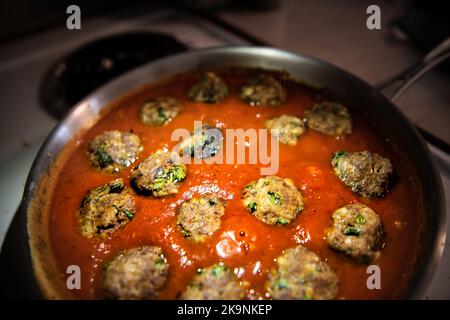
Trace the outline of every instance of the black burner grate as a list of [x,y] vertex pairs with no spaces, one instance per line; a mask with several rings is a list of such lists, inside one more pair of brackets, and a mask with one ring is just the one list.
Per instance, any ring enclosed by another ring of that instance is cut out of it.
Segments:
[[58,119],[62,118],[70,108],[88,94],[106,82],[134,68],[151,61],[187,50],[185,46],[171,36],[160,33],[139,32],[116,35],[88,43],[63,58],[50,68],[42,80],[39,91],[39,100],[41,105],[49,114]]

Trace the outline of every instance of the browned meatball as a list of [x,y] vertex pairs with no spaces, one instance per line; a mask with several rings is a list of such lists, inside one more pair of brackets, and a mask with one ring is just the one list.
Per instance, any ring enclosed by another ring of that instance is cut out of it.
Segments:
[[162,249],[156,246],[145,246],[121,252],[109,262],[103,265],[102,292],[104,298],[111,299],[136,300],[149,299],[153,299],[157,298],[164,286],[167,280],[169,272],[169,266]]
[[243,291],[239,284],[238,280],[233,272],[228,267],[221,264],[217,264],[205,269],[200,269],[181,296],[181,299],[186,300],[238,300],[243,298]]
[[335,299],[338,293],[339,287],[339,279],[334,271],[328,264],[321,260],[319,256],[301,245],[296,246],[298,247],[287,249],[276,261],[277,265],[277,269],[271,271],[267,284],[267,289],[273,299],[286,300],[298,300],[296,299],[308,300],[312,299],[317,300],[324,300]]
[[174,152],[164,152],[159,150],[146,159],[133,169],[131,173],[131,182],[134,189],[139,193],[146,195],[151,195],[155,197],[159,197],[171,195],[178,193],[178,188],[180,184],[186,177],[186,167]]
[[221,131],[217,128],[212,127],[208,124],[205,124],[199,128],[196,128],[187,139],[183,140],[180,146],[180,155],[183,156],[189,155],[192,157],[199,159],[204,159],[208,158],[213,157],[219,153],[222,147],[223,143],[223,135]]
[[285,102],[286,98],[286,94],[285,90],[281,84],[271,76],[263,74],[249,79],[241,89],[240,94],[240,98],[245,102],[253,106],[277,106]]
[[79,214],[82,236],[89,238],[95,236],[106,237],[120,227],[122,227],[128,222],[134,218],[135,212],[135,205],[133,197],[126,189],[124,185],[123,179],[117,179],[109,183],[93,188],[87,193],[81,204]]
[[193,85],[190,89],[188,93],[188,98],[194,101],[198,102],[202,102],[210,104],[214,104],[219,102],[225,99],[228,95],[228,88],[224,81],[218,77],[215,73],[211,72],[206,72],[200,80],[200,81]]
[[353,152],[339,151],[334,154],[331,160],[331,164],[337,177],[348,187],[354,192],[361,196],[370,197],[381,197],[387,192],[390,179],[393,173],[393,167],[389,159],[382,157],[378,154],[367,151],[359,152]]
[[346,107],[339,103],[326,101],[317,103],[310,109],[305,111],[306,122],[308,127],[312,129],[328,135],[347,135],[352,133],[352,121],[349,113]]
[[275,225],[286,225],[296,218],[297,214],[303,210],[303,204],[302,195],[290,179],[286,179],[275,176],[268,176],[249,183],[244,189],[242,195],[243,202],[247,209],[258,219],[266,224]]
[[135,162],[143,148],[140,139],[136,134],[114,130],[115,131],[107,131],[102,134],[97,136],[89,143],[88,150],[88,155],[91,162],[94,166],[105,172],[111,173],[118,172],[123,169],[128,167]]
[[182,108],[181,104],[179,103],[177,99],[170,97],[160,97],[148,101],[142,106],[140,114],[140,118],[142,122],[148,125],[164,125],[168,123],[179,114]]
[[384,230],[382,223],[378,215],[368,207],[362,204],[349,204],[335,211],[332,215],[333,225],[326,233],[327,241],[330,247],[362,263],[370,263],[376,260],[381,254],[381,249],[383,244]]
[[266,128],[273,130],[278,130],[277,136],[280,142],[291,145],[295,145],[300,136],[305,132],[305,128],[304,124],[302,120],[294,116],[284,115],[267,120],[265,123]]
[[225,211],[225,209],[223,201],[214,195],[208,194],[190,200],[181,204],[177,218],[177,224],[183,236],[195,242],[201,242],[209,237],[221,227],[221,218]]

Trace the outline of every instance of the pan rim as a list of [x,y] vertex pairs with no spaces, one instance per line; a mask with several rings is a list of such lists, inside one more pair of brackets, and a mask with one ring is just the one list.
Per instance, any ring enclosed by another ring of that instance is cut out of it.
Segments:
[[[83,110],[90,110],[91,116],[99,113],[106,103],[93,103],[99,97],[105,98],[106,93],[117,89],[125,84],[132,87],[117,91],[116,96],[107,98],[112,101],[145,83],[137,83],[132,80],[144,74],[146,70],[155,69],[163,65],[169,65],[180,60],[194,59],[200,67],[203,58],[224,55],[238,56],[242,55],[270,59],[283,59],[287,61],[304,61],[337,72],[339,77],[346,77],[363,87],[377,98],[388,104],[393,113],[408,129],[412,135],[411,139],[417,143],[417,153],[422,157],[429,169],[428,179],[434,190],[434,197],[432,204],[434,209],[432,213],[434,220],[427,224],[424,232],[429,239],[427,250],[421,254],[421,258],[411,279],[404,298],[411,299],[417,299],[422,298],[435,273],[443,252],[443,242],[446,236],[446,218],[444,194],[442,184],[436,166],[424,141],[411,121],[402,113],[399,108],[366,82],[346,71],[329,63],[307,55],[294,53],[270,47],[246,46],[232,46],[192,50],[164,58],[139,67],[113,80],[102,86],[73,106],[71,110],[58,124],[48,136],[39,151],[33,163],[25,185],[23,199],[18,213],[22,224],[27,226],[26,242],[28,246],[28,255],[31,271],[35,272],[34,265],[35,257],[32,250],[28,212],[38,191],[37,183],[72,136],[66,125],[76,123],[76,119]],[[235,66],[246,67],[237,61]],[[183,71],[178,70],[172,74],[182,73]],[[64,139],[63,143],[59,143],[57,139]],[[73,134],[79,132],[82,128],[78,128]],[[40,279],[35,279],[37,283]]]

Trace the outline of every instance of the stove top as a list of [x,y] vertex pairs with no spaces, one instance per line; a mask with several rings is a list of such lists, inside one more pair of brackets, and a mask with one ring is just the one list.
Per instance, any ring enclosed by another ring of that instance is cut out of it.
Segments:
[[1,184],[0,201],[3,205],[0,214],[0,244],[2,242],[11,220],[21,199],[26,178],[33,160],[45,138],[63,115],[67,112],[68,108],[94,89],[110,79],[139,65],[158,58],[183,51],[197,48],[230,45],[249,45],[247,41],[205,20],[168,9],[153,13],[132,15],[125,12],[123,21],[116,16],[113,24],[106,19],[96,19],[84,22],[82,30],[73,32],[66,29],[46,32],[2,48],[0,52],[0,96],[2,97],[3,115],[0,119],[0,134],[7,138],[0,146],[0,170]]
[[[1,119],[0,135],[10,138],[0,146],[0,175],[2,189],[0,193],[0,201],[3,205],[0,215],[0,243],[2,242],[12,218],[20,202],[27,174],[38,149],[59,118],[64,115],[68,108],[93,89],[119,74],[146,62],[166,55],[196,48],[217,46],[259,44],[256,39],[239,34],[239,30],[225,27],[202,18],[168,9],[153,13],[132,15],[126,14],[122,20],[115,15],[113,24],[108,18],[100,18],[84,22],[82,31],[70,31],[65,29],[53,30],[5,47],[0,52],[0,96],[2,97],[3,115]],[[424,298],[450,298],[450,247],[448,241],[442,244],[445,248],[444,257],[433,282]],[[450,192],[450,155],[434,147],[430,146],[440,168],[448,204]]]
[[62,118],[70,108],[91,92],[103,84],[124,73],[138,66],[169,55],[186,51],[188,48],[171,35],[157,32],[129,32],[110,36],[92,41],[73,51],[52,66],[43,77],[39,90],[39,103],[49,114],[58,119]]

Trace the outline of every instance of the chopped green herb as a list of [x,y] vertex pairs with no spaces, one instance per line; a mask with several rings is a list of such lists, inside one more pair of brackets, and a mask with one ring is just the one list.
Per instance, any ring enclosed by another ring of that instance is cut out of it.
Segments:
[[254,187],[254,183],[249,183],[251,184],[247,184],[244,188],[245,191],[247,191],[253,188]]
[[109,185],[109,189],[110,193],[118,193],[122,191],[124,187],[123,182],[120,180],[116,180],[118,181],[114,181]]
[[[91,193],[97,196],[102,196],[106,194],[110,193],[110,187],[107,186],[109,185],[103,185],[94,189]],[[98,197],[95,199],[98,200]]]
[[359,224],[365,224],[366,222],[366,220],[363,215],[359,214],[358,214],[355,219],[356,223]]
[[276,223],[280,225],[285,225],[289,224],[289,221],[285,219],[280,217],[280,219],[279,217]]
[[217,276],[221,275],[221,274],[227,270],[227,268],[225,266],[221,265],[214,265],[216,266],[212,267],[211,271],[212,275]]
[[114,162],[111,156],[102,148],[99,148],[95,150],[94,155],[100,167],[100,168],[104,168],[110,165]]
[[345,151],[339,151],[335,153],[334,154],[332,157],[332,162],[337,162],[341,157],[346,155],[348,153]]
[[124,212],[128,219],[131,220],[134,218],[134,213],[131,211],[127,209],[124,209]]
[[176,166],[172,171],[173,173],[174,181],[182,181],[186,176],[186,172],[182,166]]
[[155,119],[156,124],[161,125],[167,122],[169,120],[164,112],[163,108],[158,108],[157,111],[157,116],[156,121]]
[[167,180],[163,178],[156,178],[153,182],[152,186],[152,190],[155,191],[159,191],[167,184]]
[[162,257],[158,257],[160,258],[156,259],[155,264],[157,266],[163,266],[166,262],[166,260]]
[[180,230],[183,237],[188,238],[192,236],[192,233],[189,231],[183,228],[183,226],[179,224],[178,226],[180,227]]
[[289,287],[289,284],[287,280],[283,278],[281,278],[280,280],[279,278],[278,285],[278,289],[284,289]]
[[250,202],[247,206],[247,207],[252,213],[256,211],[257,209],[257,203],[255,202]]
[[175,167],[167,170],[167,169],[163,171],[156,175],[152,185],[152,190],[156,192],[162,190],[165,185],[170,183],[182,181],[186,176],[186,172],[182,166],[175,166]]
[[281,205],[281,200],[282,198],[280,194],[276,192],[269,191],[268,193],[269,197],[271,203],[275,205]]
[[344,235],[351,236],[359,236],[360,234],[360,230],[358,228],[350,226],[351,227],[347,227],[344,231]]

